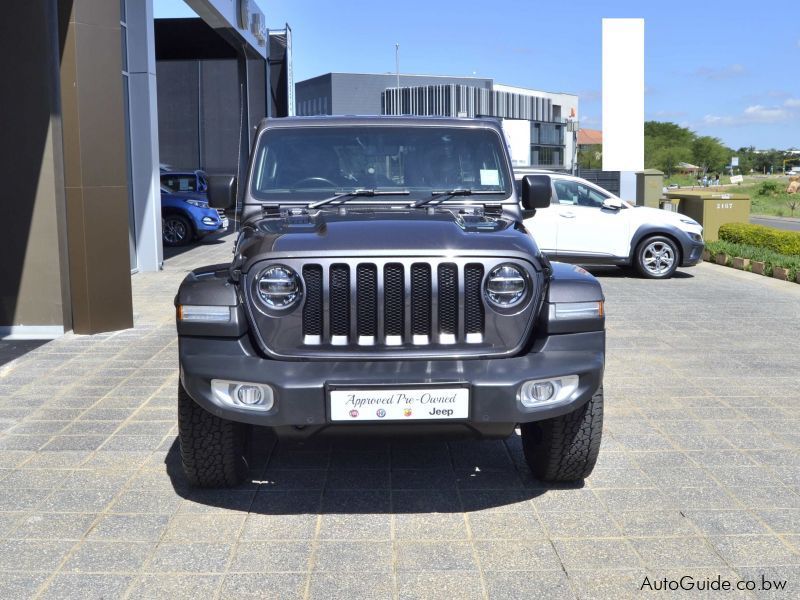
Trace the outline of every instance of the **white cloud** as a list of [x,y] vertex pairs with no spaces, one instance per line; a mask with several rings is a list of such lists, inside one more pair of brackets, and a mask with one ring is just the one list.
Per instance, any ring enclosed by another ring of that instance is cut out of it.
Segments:
[[800,99],[794,98],[787,98],[781,106],[766,106],[758,104],[746,107],[740,115],[704,115],[703,124],[714,126],[732,126],[756,123],[780,123],[800,119]]
[[698,67],[692,74],[696,76],[708,80],[720,80],[727,79],[743,75],[747,73],[746,68],[740,64],[733,64],[723,67]]
[[761,105],[748,106],[744,111],[744,117],[749,120],[759,122],[777,122],[785,120],[789,117],[789,111],[782,108],[772,107],[765,107]]

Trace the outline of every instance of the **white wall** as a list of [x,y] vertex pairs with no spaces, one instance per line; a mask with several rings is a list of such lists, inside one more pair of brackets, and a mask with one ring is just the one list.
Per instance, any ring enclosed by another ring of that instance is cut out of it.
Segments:
[[[574,94],[539,91],[525,88],[500,84],[494,84],[493,90],[515,93],[530,96],[546,98],[550,99],[553,104],[561,107],[561,119],[568,119],[573,109],[576,117],[580,119],[578,96]],[[564,137],[565,146],[564,157],[564,166],[568,168],[572,168],[572,159],[574,147],[573,140],[573,135],[565,130]]]
[[530,130],[530,121],[526,120],[510,119],[503,119],[501,123],[508,144],[513,166],[526,166],[530,164],[530,145],[531,141]]

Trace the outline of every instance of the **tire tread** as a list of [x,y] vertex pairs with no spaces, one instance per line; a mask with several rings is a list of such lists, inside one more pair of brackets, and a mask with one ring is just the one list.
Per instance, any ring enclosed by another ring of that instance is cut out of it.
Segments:
[[181,460],[184,472],[190,485],[205,488],[234,487],[243,481],[248,469],[244,453],[247,434],[247,426],[241,423],[225,420],[210,413],[198,405],[179,383],[178,398],[178,417]]
[[571,482],[583,479],[591,473],[598,457],[602,434],[603,412],[603,390],[601,386],[589,401],[573,412],[540,422],[526,423],[521,426],[523,447],[526,460],[535,476],[544,481],[557,482]]

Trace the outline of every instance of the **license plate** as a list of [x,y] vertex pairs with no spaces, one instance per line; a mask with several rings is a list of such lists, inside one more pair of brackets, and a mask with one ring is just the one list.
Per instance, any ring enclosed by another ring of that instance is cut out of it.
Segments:
[[352,389],[330,390],[329,395],[331,421],[403,421],[467,419],[469,414],[469,389],[462,387],[450,388],[406,388],[362,390]]
[[222,228],[227,228],[229,224],[229,220],[227,218],[223,218],[222,221]]

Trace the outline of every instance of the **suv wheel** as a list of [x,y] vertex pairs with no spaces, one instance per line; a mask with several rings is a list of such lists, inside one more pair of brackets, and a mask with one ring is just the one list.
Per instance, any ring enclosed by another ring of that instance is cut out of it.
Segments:
[[552,482],[569,482],[578,481],[588,476],[594,468],[599,452],[602,432],[603,410],[603,390],[601,386],[591,399],[580,408],[570,413],[544,421],[521,424],[523,450],[526,460],[533,474],[540,480]]
[[634,262],[638,272],[645,278],[666,279],[673,275],[678,266],[680,254],[676,243],[670,238],[663,236],[653,236],[645,239],[640,243],[637,249]]
[[181,460],[184,472],[190,485],[203,488],[232,487],[242,482],[249,469],[244,455],[249,426],[244,424],[219,418],[200,407],[179,382],[178,397],[178,418]]
[[162,218],[162,236],[164,245],[172,247],[186,245],[193,239],[193,230],[189,220],[180,215],[174,214],[170,214]]

